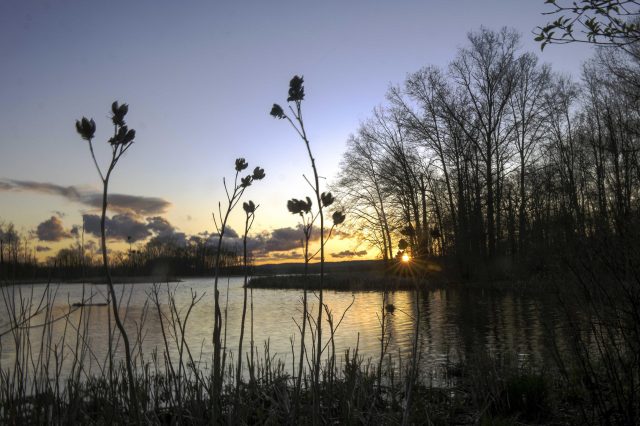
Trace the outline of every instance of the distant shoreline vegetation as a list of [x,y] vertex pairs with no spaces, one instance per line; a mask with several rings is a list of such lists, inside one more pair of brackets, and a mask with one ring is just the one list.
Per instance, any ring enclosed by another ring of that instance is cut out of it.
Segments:
[[[32,279],[8,280],[0,280],[0,285],[30,285],[58,283],[67,284],[91,284],[98,285],[107,283],[106,277],[96,277],[76,278],[72,279],[58,280],[54,281],[50,279]],[[113,276],[112,280],[114,284],[132,284],[155,283],[177,283],[182,282],[181,278],[173,276]]]
[[[403,291],[416,289],[416,284],[421,290],[438,288],[463,286],[467,288],[498,289],[503,290],[507,289],[545,291],[552,287],[548,274],[559,274],[559,266],[550,264],[542,270],[532,270],[507,259],[501,261],[476,265],[472,273],[465,273],[459,266],[455,258],[446,256],[417,261],[423,266],[403,265],[399,261],[365,260],[326,262],[323,289],[338,291]],[[303,290],[306,283],[311,291],[320,289],[319,270],[320,263],[308,263],[307,268],[307,280],[305,281],[305,263],[281,263],[256,265],[249,267],[249,282],[246,288],[261,289],[288,289]],[[99,269],[93,273],[88,273],[84,276],[72,274],[67,275],[52,273],[48,276],[41,274],[31,277],[12,278],[0,275],[0,285],[21,285],[54,283],[77,284],[105,284],[106,280]],[[162,283],[178,283],[188,278],[214,279],[211,273],[188,274],[157,274],[135,275],[123,268],[113,275],[113,282],[117,284]],[[233,266],[220,269],[220,277],[241,277],[245,273],[242,267]]]
[[327,274],[321,287],[319,275],[310,275],[306,277],[302,275],[289,275],[261,276],[253,277],[249,282],[248,287],[254,289],[289,289],[302,290],[306,286],[308,290],[317,290],[321,288],[326,290],[343,291],[384,291],[413,290],[417,285],[424,289],[436,287],[427,280],[395,276],[386,276],[383,274],[369,274],[337,273],[335,274]]

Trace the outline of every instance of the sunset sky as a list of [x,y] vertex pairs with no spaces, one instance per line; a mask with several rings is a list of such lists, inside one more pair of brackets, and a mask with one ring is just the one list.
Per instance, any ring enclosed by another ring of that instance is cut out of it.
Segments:
[[[321,175],[330,183],[337,172],[347,138],[377,105],[384,104],[387,87],[401,83],[407,74],[427,65],[446,66],[465,43],[467,33],[483,26],[494,29],[509,25],[522,33],[522,50],[535,51],[556,70],[579,79],[581,64],[592,53],[589,46],[548,46],[543,53],[533,39],[532,29],[546,22],[544,0],[354,1],[35,1],[6,0],[0,4],[0,222],[12,222],[25,233],[33,231],[34,244],[52,249],[40,258],[72,243],[71,228],[82,223],[82,214],[97,214],[99,181],[86,144],[75,132],[74,121],[83,116],[95,118],[97,155],[106,164],[110,105],[115,99],[130,105],[127,123],[137,131],[136,142],[119,163],[111,182],[113,214],[120,214],[118,225],[130,234],[135,231],[139,243],[160,232],[184,233],[186,237],[215,229],[210,214],[224,197],[222,177],[233,177],[235,157],[245,157],[251,168],[260,165],[268,176],[248,189],[245,197],[260,205],[254,227],[261,240],[262,262],[290,258],[297,219],[286,211],[286,200],[311,194],[302,176],[312,174],[304,146],[287,124],[268,116],[272,103],[285,103],[289,79],[295,74],[304,75],[306,90],[304,106],[306,124]],[[329,253],[357,251],[365,258],[378,256],[376,250],[344,237],[331,243]],[[232,228],[240,232],[244,217],[240,208],[231,220]]]

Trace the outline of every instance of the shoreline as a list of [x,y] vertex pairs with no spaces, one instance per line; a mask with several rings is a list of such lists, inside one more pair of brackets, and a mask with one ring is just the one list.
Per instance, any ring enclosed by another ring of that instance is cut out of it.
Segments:
[[[552,278],[536,275],[524,279],[520,278],[502,278],[468,281],[458,280],[439,273],[416,278],[374,272],[357,274],[349,273],[334,273],[325,275],[322,290],[354,292],[363,291],[400,291],[450,289],[491,291],[514,291],[526,293],[533,293],[546,292],[556,289],[557,283]],[[305,283],[305,275],[254,276],[248,281],[247,288],[254,289],[277,290],[301,290],[316,291],[321,289],[319,276],[314,274],[307,275]]]
[[[49,284],[83,284],[106,285],[107,283],[105,277],[90,277],[83,279],[79,278],[73,279],[24,279],[14,280],[4,279],[0,280],[0,285],[26,285]],[[175,283],[184,282],[183,277],[167,277],[145,276],[138,277],[112,277],[113,284],[135,284],[158,283]]]

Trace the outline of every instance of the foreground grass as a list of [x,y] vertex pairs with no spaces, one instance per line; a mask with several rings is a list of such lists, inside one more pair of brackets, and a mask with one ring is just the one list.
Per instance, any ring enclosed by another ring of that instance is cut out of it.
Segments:
[[[305,377],[303,389],[300,395],[296,395],[293,377],[285,373],[283,364],[264,361],[256,366],[254,379],[240,386],[240,398],[236,400],[234,385],[225,386],[221,400],[223,417],[215,422],[221,424],[352,424],[393,425],[402,423],[404,411],[408,409],[408,424],[484,424],[525,422],[529,424],[544,424],[571,421],[571,409],[563,407],[549,378],[537,372],[483,356],[475,358],[467,364],[447,367],[451,385],[445,388],[432,387],[424,377],[413,387],[414,397],[410,408],[406,407],[404,378],[387,368],[380,385],[374,368],[355,355],[351,356],[347,353],[340,369],[324,369],[321,389],[320,419],[313,418],[313,407],[309,377]],[[139,417],[129,411],[126,372],[121,365],[114,379],[91,377],[82,381],[69,381],[48,386],[30,396],[15,397],[11,388],[3,388],[0,406],[0,423],[5,424],[104,424],[108,423],[129,424]],[[209,378],[194,370],[181,377],[154,371],[158,366],[151,362],[137,377],[137,392],[144,422],[151,424],[211,424],[210,392],[211,386]]]
[[[380,383],[373,365],[347,353],[340,368],[330,369],[325,364],[320,389],[320,417],[314,417],[312,376],[305,375],[300,395],[296,391],[294,377],[286,373],[283,364],[267,358],[257,363],[253,377],[241,384],[238,393],[231,366],[220,398],[222,411],[213,419],[211,400],[212,382],[210,376],[194,368],[177,374],[160,372],[157,359],[137,371],[136,390],[140,413],[133,412],[129,399],[125,368],[121,364],[111,379],[100,375],[63,379],[54,377],[33,387],[19,382],[5,369],[0,376],[0,424],[135,424],[141,418],[145,424],[293,424],[297,425],[328,424],[397,425],[404,424],[461,425],[486,424],[627,424],[615,410],[609,410],[607,419],[602,417],[590,406],[589,389],[580,378],[579,369],[575,370],[574,381],[564,381],[551,369],[537,369],[517,364],[515,356],[507,360],[491,358],[485,354],[473,357],[460,364],[451,364],[444,367],[445,384],[436,385],[423,373],[412,388],[413,396],[411,404],[407,405],[407,384],[402,367],[386,368]],[[613,401],[603,403],[614,406]]]

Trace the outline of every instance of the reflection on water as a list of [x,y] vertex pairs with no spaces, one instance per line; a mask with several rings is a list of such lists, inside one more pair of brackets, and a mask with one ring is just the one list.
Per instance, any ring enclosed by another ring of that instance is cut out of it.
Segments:
[[[547,361],[548,333],[561,331],[557,305],[550,300],[505,293],[447,289],[440,289],[422,293],[419,301],[421,360],[424,369],[434,371],[446,362],[458,362],[481,349],[495,356],[504,354],[515,355],[521,360],[542,363]],[[81,300],[83,294],[95,293],[94,302],[104,302],[105,286],[63,284],[55,287],[56,294],[52,301],[52,318],[62,318],[53,324],[51,340],[44,346],[67,348],[63,371],[70,368],[72,356],[76,348],[76,330],[86,328],[84,339],[90,349],[84,363],[93,370],[105,364],[108,345],[109,307],[103,306],[76,308],[70,305]],[[325,300],[337,324],[347,308],[351,305],[335,333],[336,354],[340,357],[346,349],[358,347],[360,355],[377,361],[380,353],[380,320],[383,299],[380,292],[337,292],[325,291]],[[255,343],[261,354],[264,341],[269,340],[270,354],[282,360],[289,370],[292,364],[292,341],[298,347],[302,291],[255,289],[253,293]],[[201,368],[207,368],[212,356],[213,302],[213,280],[199,278],[168,285],[170,289],[175,289],[176,306],[184,318],[193,294],[205,295],[191,312],[186,325],[186,341],[195,360],[200,360]],[[136,342],[134,352],[148,362],[155,350],[162,354],[164,345],[161,323],[151,297],[152,284],[116,285],[116,292],[122,295],[122,312],[126,314],[126,325],[132,341]],[[395,306],[394,312],[387,315],[387,330],[391,336],[387,352],[405,359],[410,355],[416,311],[414,292],[401,291],[388,295],[388,302]],[[233,354],[237,353],[243,294],[241,277],[220,280],[221,303],[228,301],[226,335],[227,348]],[[0,368],[10,368],[15,358],[15,347],[26,344],[7,333],[0,340]],[[32,288],[23,286],[2,288],[5,300],[28,296]],[[173,360],[177,358],[178,344],[174,330],[165,328]],[[0,334],[10,328],[6,302],[0,305]],[[32,328],[29,343],[39,351],[42,340],[42,328]],[[168,315],[167,284],[162,284],[160,294],[161,310]],[[46,286],[37,284],[33,289],[34,311]],[[250,312],[248,308],[244,348],[248,351],[250,339]],[[41,324],[46,320],[43,313],[32,319],[31,324]],[[323,336],[328,337],[328,326],[324,324]],[[311,310],[316,311],[318,307],[312,304]],[[118,356],[122,356],[120,341]],[[311,294],[308,300],[316,302]]]

